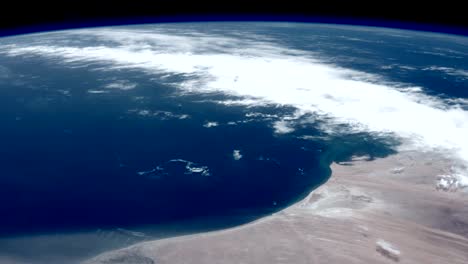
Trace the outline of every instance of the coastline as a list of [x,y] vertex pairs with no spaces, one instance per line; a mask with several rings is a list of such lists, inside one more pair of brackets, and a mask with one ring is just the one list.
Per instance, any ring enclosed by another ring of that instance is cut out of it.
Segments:
[[440,175],[450,173],[451,161],[436,153],[403,151],[383,158],[368,160],[364,157],[356,157],[348,162],[332,163],[330,167],[332,172],[328,181],[316,188],[303,200],[274,214],[244,225],[223,230],[145,242],[122,249],[103,253],[85,262],[86,264],[109,263],[442,263],[468,263],[468,209],[465,204],[468,195],[465,191],[451,188],[439,188]]

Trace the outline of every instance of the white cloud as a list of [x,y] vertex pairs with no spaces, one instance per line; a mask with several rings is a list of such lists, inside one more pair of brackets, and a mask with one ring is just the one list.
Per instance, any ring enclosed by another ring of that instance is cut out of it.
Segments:
[[186,165],[186,174],[190,174],[194,173],[199,174],[203,176],[207,177],[211,175],[207,166],[200,166],[198,167],[193,164],[195,163],[189,162]]
[[298,109],[291,115],[286,115],[282,116],[280,120],[273,122],[273,124],[274,132],[278,134],[285,134],[293,132],[295,130],[294,126],[300,118],[301,117],[308,113],[307,112],[300,109]]
[[275,121],[273,125],[275,133],[280,134],[285,134],[290,133],[294,131],[294,129],[289,122],[282,120],[280,121]]
[[434,66],[430,66],[432,67],[427,67],[422,70],[439,71],[445,73],[445,74],[455,76],[464,78],[468,78],[468,70],[452,68],[448,67]]
[[376,243],[376,247],[377,251],[394,260],[395,261],[399,261],[399,257],[401,253],[395,246],[388,242],[382,239],[378,239]]
[[137,114],[141,116],[149,116],[154,114],[150,111],[145,109],[143,110],[136,110]]
[[186,114],[178,114],[167,111],[162,111],[160,110],[154,111],[146,109],[132,109],[128,110],[128,113],[135,114],[136,114],[143,117],[153,117],[157,118],[161,120],[178,119],[186,119],[190,118],[190,115]]
[[207,122],[203,125],[206,129],[207,128],[215,127],[219,125],[217,122]]
[[207,177],[212,175],[211,174],[208,167],[206,166],[197,166],[198,164],[194,162],[189,161],[182,159],[173,159],[167,162],[177,162],[184,163],[186,164],[185,169],[186,169],[185,174],[193,174],[193,173],[202,175]]
[[240,152],[240,150],[233,150],[233,159],[236,160],[240,160],[243,156]]
[[[295,107],[303,113],[313,113],[326,120],[328,129],[333,129],[336,124],[348,124],[353,130],[380,133],[392,133],[406,140],[404,147],[415,149],[436,149],[449,150],[455,158],[461,159],[468,163],[468,112],[458,106],[451,106],[441,99],[425,95],[422,87],[405,87],[401,84],[393,84],[384,81],[378,76],[317,61],[310,52],[290,49],[269,42],[250,39],[238,39],[193,33],[182,35],[168,34],[161,30],[155,32],[126,29],[88,29],[83,31],[73,31],[73,34],[91,35],[114,44],[82,47],[35,45],[31,44],[3,47],[0,51],[11,56],[33,54],[59,59],[57,63],[74,64],[96,62],[105,62],[109,64],[109,69],[133,68],[156,74],[180,74],[191,77],[175,86],[183,93],[223,92],[227,94],[248,98],[247,101],[225,101],[225,105],[234,104],[255,105],[268,103]],[[276,133],[288,133],[292,131],[295,120],[283,120],[273,124]],[[448,71],[449,69],[432,69]]]
[[95,90],[91,89],[91,90],[86,91],[91,94],[105,94],[110,92],[103,90]]
[[150,170],[142,171],[137,172],[138,175],[143,176],[154,179],[159,179],[168,175],[169,175],[169,172],[166,172],[166,165],[169,163],[180,163],[185,164],[185,170],[184,174],[190,175],[191,174],[195,174],[207,177],[211,175],[210,171],[208,167],[209,166],[201,166],[197,163],[182,159],[172,159],[160,165],[159,165],[154,168]]
[[125,90],[129,90],[134,89],[137,85],[137,84],[129,82],[130,81],[121,80],[119,81],[118,81],[105,85],[105,88],[112,89]]
[[444,100],[449,103],[454,104],[459,107],[468,107],[468,99],[466,98],[451,98]]
[[308,135],[301,135],[303,136],[298,136],[299,139],[308,140],[328,140],[329,138],[325,136]]
[[254,112],[250,112],[245,114],[245,117],[254,118],[259,118],[268,119],[279,118],[279,116],[275,114],[267,114]]
[[228,106],[243,106],[247,107],[256,106],[265,106],[272,103],[261,99],[261,98],[255,98],[250,99],[246,99],[232,100],[227,99],[227,100],[207,101],[208,102],[212,102]]

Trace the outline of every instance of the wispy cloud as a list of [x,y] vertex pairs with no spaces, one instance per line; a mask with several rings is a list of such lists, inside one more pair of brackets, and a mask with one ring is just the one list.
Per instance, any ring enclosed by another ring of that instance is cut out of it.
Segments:
[[178,119],[186,119],[190,118],[190,115],[186,114],[177,114],[172,112],[159,110],[154,111],[147,109],[131,109],[127,111],[129,112],[127,113],[133,114],[137,114],[138,116],[145,117],[150,117],[157,118],[161,120]]
[[110,89],[126,90],[130,90],[135,88],[137,85],[136,83],[132,83],[126,80],[120,80],[113,82],[106,85],[103,87]]
[[210,121],[212,122],[207,122],[203,125],[205,128],[209,128],[218,126],[219,124],[216,122],[214,122]]
[[451,67],[433,66],[429,67],[427,67],[422,70],[424,70],[437,71],[445,73],[445,74],[454,76],[466,78],[468,79],[468,70],[452,68]]

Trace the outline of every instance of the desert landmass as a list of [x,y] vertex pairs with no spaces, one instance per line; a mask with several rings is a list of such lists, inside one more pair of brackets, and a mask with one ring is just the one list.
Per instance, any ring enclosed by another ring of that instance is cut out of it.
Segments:
[[106,252],[85,262],[86,264],[147,263],[325,263],[423,263],[464,264],[468,263],[468,193],[447,175],[451,174],[452,161],[438,154],[409,151],[405,151],[388,157],[369,160],[365,157],[356,157],[349,162],[335,163],[331,164],[332,174],[327,182],[311,192],[305,199],[275,214],[241,226],[224,230],[145,242],[115,251]]

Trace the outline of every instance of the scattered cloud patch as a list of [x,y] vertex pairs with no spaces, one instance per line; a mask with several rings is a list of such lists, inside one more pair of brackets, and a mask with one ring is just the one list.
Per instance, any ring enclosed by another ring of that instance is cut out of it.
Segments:
[[206,122],[203,126],[203,127],[208,128],[210,128],[218,126],[220,124],[217,122]]
[[279,118],[279,116],[275,114],[267,114],[255,112],[250,112],[245,114],[245,117],[249,118],[253,118],[270,119],[274,119]]
[[412,66],[403,65],[399,65],[397,66],[401,69],[408,70],[415,70],[418,69]]
[[138,175],[148,177],[146,178],[155,179],[160,179],[164,176],[168,175],[168,173],[164,171],[164,168],[160,166],[157,166],[153,169],[145,171],[141,171],[137,172]]
[[291,123],[284,120],[280,120],[282,121],[278,121],[274,122],[273,126],[274,128],[274,132],[277,134],[285,134],[293,132],[295,130],[291,125]]
[[245,119],[234,121],[230,121],[225,124],[232,126],[235,125],[244,124],[256,121],[256,119],[248,118],[250,119]]
[[130,81],[123,80],[119,80],[121,81],[118,81],[105,85],[105,88],[111,89],[126,90],[130,90],[134,89],[137,85],[137,84],[129,82]]
[[190,115],[186,114],[178,114],[167,111],[162,111],[160,110],[154,111],[147,109],[132,109],[127,111],[130,113],[135,114],[139,116],[144,117],[152,117],[157,118],[161,120],[178,119],[182,120],[190,118]]
[[298,136],[297,138],[305,140],[328,140],[329,138],[330,137],[326,136],[310,135],[300,135],[302,136]]
[[198,174],[202,176],[211,176],[208,166],[202,166],[194,162],[189,161],[181,159],[173,159],[168,162],[178,162],[187,164],[185,166],[186,171],[185,174]]
[[429,67],[423,68],[423,70],[436,71],[442,72],[448,75],[459,77],[466,78],[468,79],[468,70],[461,69],[457,69],[448,67],[434,66]]
[[406,70],[417,70],[417,68],[412,66],[396,64],[389,64],[391,65],[386,65],[379,67],[382,69],[394,69],[396,68]]
[[393,174],[401,174],[405,171],[405,167],[395,167],[397,168],[393,168],[389,171]]
[[232,155],[234,160],[240,160],[243,156],[240,152],[240,150],[233,150],[233,154]]
[[71,94],[70,90],[60,89],[58,89],[57,92],[65,96],[71,96]]
[[388,242],[382,239],[378,239],[376,243],[376,251],[383,255],[384,256],[394,261],[399,261],[400,259],[401,252],[395,246]]
[[87,92],[90,94],[105,94],[109,93],[109,91],[103,90],[88,90]]
[[190,118],[190,115],[186,114],[180,114],[182,115],[177,115],[177,118],[180,119],[185,119]]
[[251,98],[249,99],[227,100],[222,100],[214,101],[215,103],[227,106],[244,106],[248,107],[261,106],[266,106],[272,103],[260,98]]
[[444,100],[446,103],[452,105],[453,107],[460,108],[466,111],[468,111],[468,99],[466,98],[448,98]]
[[203,176],[209,176],[211,175],[207,166],[196,167],[193,163],[187,163],[186,168],[187,171],[186,174],[193,174],[191,173],[199,174]]
[[[145,109],[143,110],[135,110],[135,113],[136,111],[138,115],[143,116],[151,116],[154,114],[150,111]],[[131,109],[130,112],[132,111]]]
[[137,172],[138,175],[146,177],[152,179],[162,179],[162,178],[170,175],[170,171],[168,167],[170,163],[178,163],[183,165],[185,170],[184,175],[198,175],[206,177],[211,176],[211,173],[208,166],[204,166],[194,162],[189,161],[182,159],[172,159],[168,161],[158,165],[154,168],[150,170],[142,171]]
[[465,170],[453,166],[447,174],[444,174],[438,175],[436,185],[436,190],[451,191],[456,191],[460,189],[467,188],[468,186],[468,177],[464,174]]

